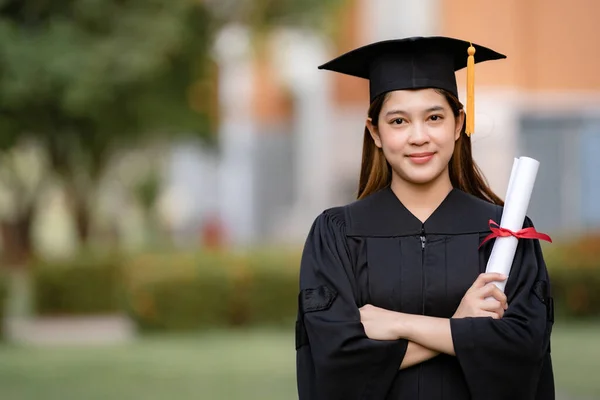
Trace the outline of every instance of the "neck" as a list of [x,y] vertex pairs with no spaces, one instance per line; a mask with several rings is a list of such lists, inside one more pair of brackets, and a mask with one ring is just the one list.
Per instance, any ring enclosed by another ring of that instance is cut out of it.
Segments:
[[449,176],[448,170],[435,179],[424,184],[416,184],[405,180],[401,178],[394,173],[392,178],[391,189],[405,207],[413,214],[423,222],[431,215],[453,189]]

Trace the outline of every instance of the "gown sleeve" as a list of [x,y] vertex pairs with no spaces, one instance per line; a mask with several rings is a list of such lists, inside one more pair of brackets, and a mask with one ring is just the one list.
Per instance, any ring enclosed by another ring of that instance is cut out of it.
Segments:
[[[474,400],[492,400],[501,399],[524,400],[535,399],[540,387],[548,388],[548,384],[540,381],[549,377],[547,373],[550,361],[549,349],[553,318],[553,310],[549,278],[538,239],[520,239],[505,292],[508,300],[508,307],[502,319],[482,318],[473,318],[451,319],[452,336],[455,352]],[[527,217],[525,227],[534,226]]]
[[300,291],[298,303],[298,317],[296,327],[297,377],[299,400],[323,400],[384,399],[399,369],[407,348],[407,340],[377,341],[368,338],[360,321],[355,280],[343,220],[335,215],[331,215],[326,211],[316,219],[309,233],[302,256],[300,271]]

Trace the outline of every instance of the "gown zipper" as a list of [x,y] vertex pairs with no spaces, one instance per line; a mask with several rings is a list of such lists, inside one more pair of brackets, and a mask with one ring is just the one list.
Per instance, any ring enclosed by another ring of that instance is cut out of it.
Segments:
[[426,235],[424,227],[424,225],[421,230],[421,234],[420,238],[421,242],[421,261],[422,259],[421,271],[422,277],[421,275],[422,291],[422,315],[425,315],[425,297],[424,293],[425,285],[424,279],[425,281],[424,266],[425,253],[426,241]]
[[[420,237],[421,245],[421,272],[422,306],[422,315],[425,315],[425,295],[424,291],[425,287],[425,274],[424,272],[425,258],[426,236],[424,224],[421,229]],[[422,368],[422,364],[423,363],[419,364],[418,383],[418,398],[421,399],[421,382]]]

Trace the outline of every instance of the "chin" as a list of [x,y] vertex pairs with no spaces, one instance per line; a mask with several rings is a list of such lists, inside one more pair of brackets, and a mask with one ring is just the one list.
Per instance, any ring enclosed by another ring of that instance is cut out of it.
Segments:
[[416,175],[418,176],[407,176],[407,177],[403,179],[414,185],[424,186],[432,183],[436,180],[437,176],[422,176]]
[[421,186],[430,184],[434,182],[439,179],[443,172],[443,170],[434,170],[426,169],[428,170],[414,171],[403,171],[397,174],[401,179],[408,183]]

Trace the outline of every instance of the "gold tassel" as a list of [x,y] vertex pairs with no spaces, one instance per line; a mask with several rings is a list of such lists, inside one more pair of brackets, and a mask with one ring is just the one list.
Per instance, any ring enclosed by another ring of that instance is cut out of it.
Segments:
[[468,49],[467,72],[467,84],[466,119],[466,135],[471,136],[474,132],[474,68],[475,64],[474,55],[476,50],[471,43]]

